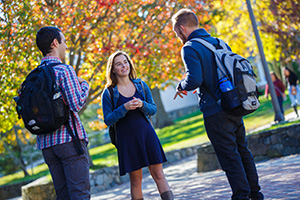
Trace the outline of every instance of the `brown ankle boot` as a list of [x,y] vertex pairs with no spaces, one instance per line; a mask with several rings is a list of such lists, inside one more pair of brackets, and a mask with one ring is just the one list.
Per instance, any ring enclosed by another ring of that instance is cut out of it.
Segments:
[[164,192],[160,195],[162,200],[174,200],[173,194],[171,190],[169,191]]

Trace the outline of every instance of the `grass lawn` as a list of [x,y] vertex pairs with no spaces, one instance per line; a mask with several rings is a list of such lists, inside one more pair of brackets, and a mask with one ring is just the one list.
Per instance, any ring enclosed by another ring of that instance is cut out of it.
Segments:
[[[158,135],[165,151],[169,151],[196,145],[201,143],[208,142],[206,134],[202,115],[199,110],[198,112],[193,113],[175,120],[173,125],[168,126],[161,129],[156,129]],[[272,107],[271,101],[263,97],[260,98],[261,105],[259,109],[253,113],[243,118],[247,132],[258,127],[271,123],[274,119],[274,113]],[[117,152],[112,144],[106,144],[101,146],[90,149],[89,151],[95,167],[90,170],[97,169],[104,166],[110,166],[117,165]],[[33,169],[34,175],[24,178],[23,172],[20,172],[2,177],[0,179],[0,185],[10,184],[22,181],[34,179],[47,175],[49,176],[49,172],[45,163]],[[295,111],[289,106],[290,101],[288,100],[284,102],[285,114]],[[33,172],[30,169],[29,173]]]

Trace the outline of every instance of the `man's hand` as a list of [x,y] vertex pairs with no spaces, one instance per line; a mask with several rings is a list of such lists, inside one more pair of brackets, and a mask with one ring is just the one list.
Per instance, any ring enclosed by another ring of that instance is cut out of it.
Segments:
[[79,84],[80,83],[82,83],[83,81],[87,81],[82,78],[78,77]]
[[[85,79],[78,77],[78,80],[80,84],[85,81],[87,82]],[[88,94],[90,91],[90,86],[88,89]]]
[[179,97],[183,98],[183,95],[187,95],[187,91],[185,90],[177,90],[174,97],[174,101],[177,97],[177,96],[181,96]]
[[286,99],[287,98],[285,93],[282,93],[283,100],[285,101]]

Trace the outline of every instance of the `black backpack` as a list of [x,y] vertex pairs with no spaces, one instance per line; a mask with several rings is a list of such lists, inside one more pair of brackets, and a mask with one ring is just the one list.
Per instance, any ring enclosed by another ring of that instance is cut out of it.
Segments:
[[62,97],[63,93],[62,89],[58,87],[55,80],[55,76],[54,71],[52,67],[62,63],[54,63],[48,65],[40,66],[31,71],[22,84],[20,90],[18,91],[19,97],[17,101],[17,111],[19,115],[19,118],[22,117],[25,127],[33,134],[38,135],[53,132],[62,126],[68,120],[69,116],[69,110],[68,106],[64,104]]
[[[62,88],[58,87],[55,80],[55,74],[53,68],[56,65],[62,65],[62,63],[55,63],[47,64],[45,63],[31,71],[24,82],[21,84],[21,88],[18,92],[19,96],[14,98],[17,104],[16,109],[19,116],[23,121],[26,128],[33,134],[38,135],[50,133],[55,131],[63,125],[65,125],[74,142],[74,146],[79,154],[83,153],[75,125],[75,119],[74,114],[64,102],[63,99],[64,92]],[[68,121],[69,119],[69,113],[70,111],[75,131],[76,137],[75,137],[71,128]]]

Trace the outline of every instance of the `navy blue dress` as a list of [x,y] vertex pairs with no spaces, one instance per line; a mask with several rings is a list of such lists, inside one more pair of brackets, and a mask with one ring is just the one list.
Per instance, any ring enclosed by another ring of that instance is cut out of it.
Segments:
[[[124,118],[119,119],[116,125],[117,133],[117,137],[118,155],[120,175],[124,175],[129,172],[137,170],[147,166],[161,163],[166,162],[166,158],[163,150],[159,140],[155,131],[150,123],[146,118],[144,114],[138,109],[128,111]],[[123,96],[119,93],[119,98],[117,102],[117,107],[122,105],[127,102],[133,99],[133,97],[128,98]],[[142,98],[136,90],[134,97],[142,99]]]

